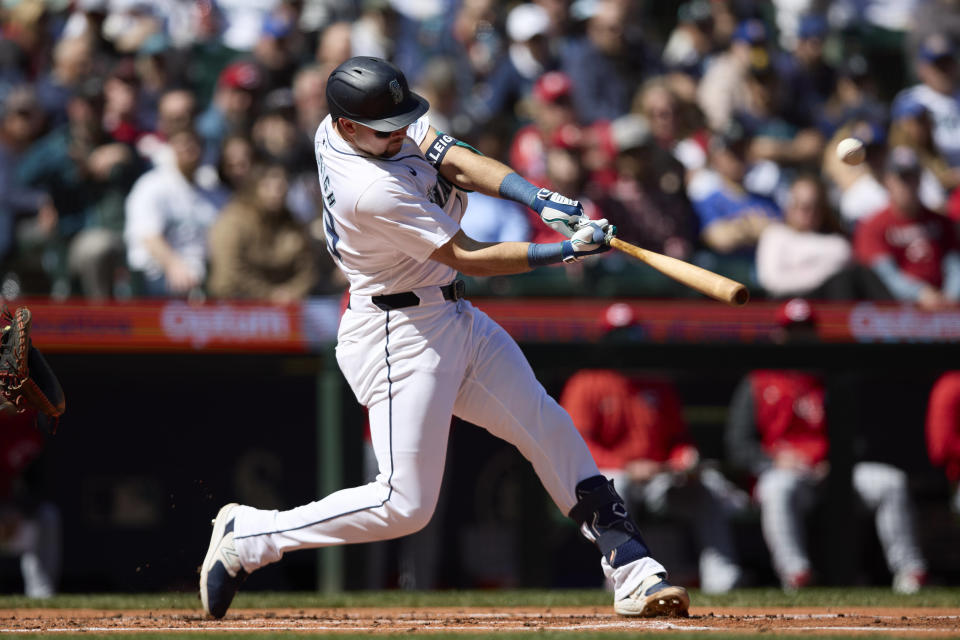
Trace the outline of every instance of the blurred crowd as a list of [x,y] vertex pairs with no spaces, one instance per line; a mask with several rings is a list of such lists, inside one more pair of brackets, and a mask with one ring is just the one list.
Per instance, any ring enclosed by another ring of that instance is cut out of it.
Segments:
[[[895,299],[938,310],[960,301],[960,189],[960,110],[955,41],[960,32],[960,4],[955,0],[696,0],[679,3],[635,0],[257,0],[3,0],[0,17],[0,294],[117,298],[147,296],[253,298],[281,303],[342,290],[345,284],[323,250],[323,227],[312,143],[315,130],[327,113],[324,84],[332,68],[352,55],[372,55],[395,61],[430,104],[431,123],[507,163],[532,182],[581,200],[592,217],[608,217],[626,240],[736,277],[770,298]],[[552,241],[556,235],[522,207],[473,193],[463,227],[476,239]],[[622,256],[608,254],[591,265],[594,280],[624,278],[630,267]],[[835,157],[836,142],[851,135],[865,142],[866,162],[849,166]],[[576,280],[577,269],[553,270]]]

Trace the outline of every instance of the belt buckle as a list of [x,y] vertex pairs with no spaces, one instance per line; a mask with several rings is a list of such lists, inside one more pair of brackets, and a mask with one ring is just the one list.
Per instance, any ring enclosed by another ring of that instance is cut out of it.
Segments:
[[458,301],[465,297],[465,282],[458,279],[453,284],[452,290],[453,294],[453,301]]
[[465,292],[465,282],[458,279],[453,284],[453,300],[456,305],[456,310],[458,314],[462,312],[462,302]]

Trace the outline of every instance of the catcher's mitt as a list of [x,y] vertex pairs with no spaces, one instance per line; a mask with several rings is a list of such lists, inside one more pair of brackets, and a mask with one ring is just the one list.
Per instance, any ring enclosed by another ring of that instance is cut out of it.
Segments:
[[61,387],[55,375],[39,351],[31,344],[30,333],[32,315],[26,307],[19,308],[13,315],[5,305],[0,313],[0,321],[4,325],[0,337],[0,421],[4,415],[32,410],[46,417],[41,423],[47,432],[54,433],[59,419],[65,409],[65,398]]

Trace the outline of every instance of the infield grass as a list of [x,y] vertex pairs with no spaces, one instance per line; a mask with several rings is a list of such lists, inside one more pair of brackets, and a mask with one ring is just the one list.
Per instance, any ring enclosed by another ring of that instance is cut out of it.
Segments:
[[[609,607],[612,603],[612,595],[602,590],[536,590],[363,591],[332,593],[308,592],[240,592],[230,609],[404,607],[565,607],[588,606]],[[897,595],[887,588],[871,587],[813,587],[789,595],[776,588],[742,589],[725,594],[704,594],[696,590],[691,591],[692,605],[696,607],[725,606],[760,607],[960,607],[960,587],[929,587],[914,595]],[[151,594],[63,594],[47,600],[39,600],[13,595],[0,595],[0,609],[24,608],[139,609],[173,609],[200,610],[200,603],[196,592],[170,592]]]

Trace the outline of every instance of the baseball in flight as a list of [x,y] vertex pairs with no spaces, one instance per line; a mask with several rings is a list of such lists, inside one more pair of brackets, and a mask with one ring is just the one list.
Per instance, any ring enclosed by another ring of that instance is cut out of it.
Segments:
[[863,142],[856,138],[849,137],[843,139],[837,144],[836,151],[838,158],[845,163],[849,165],[857,165],[863,162],[866,155],[866,151]]

